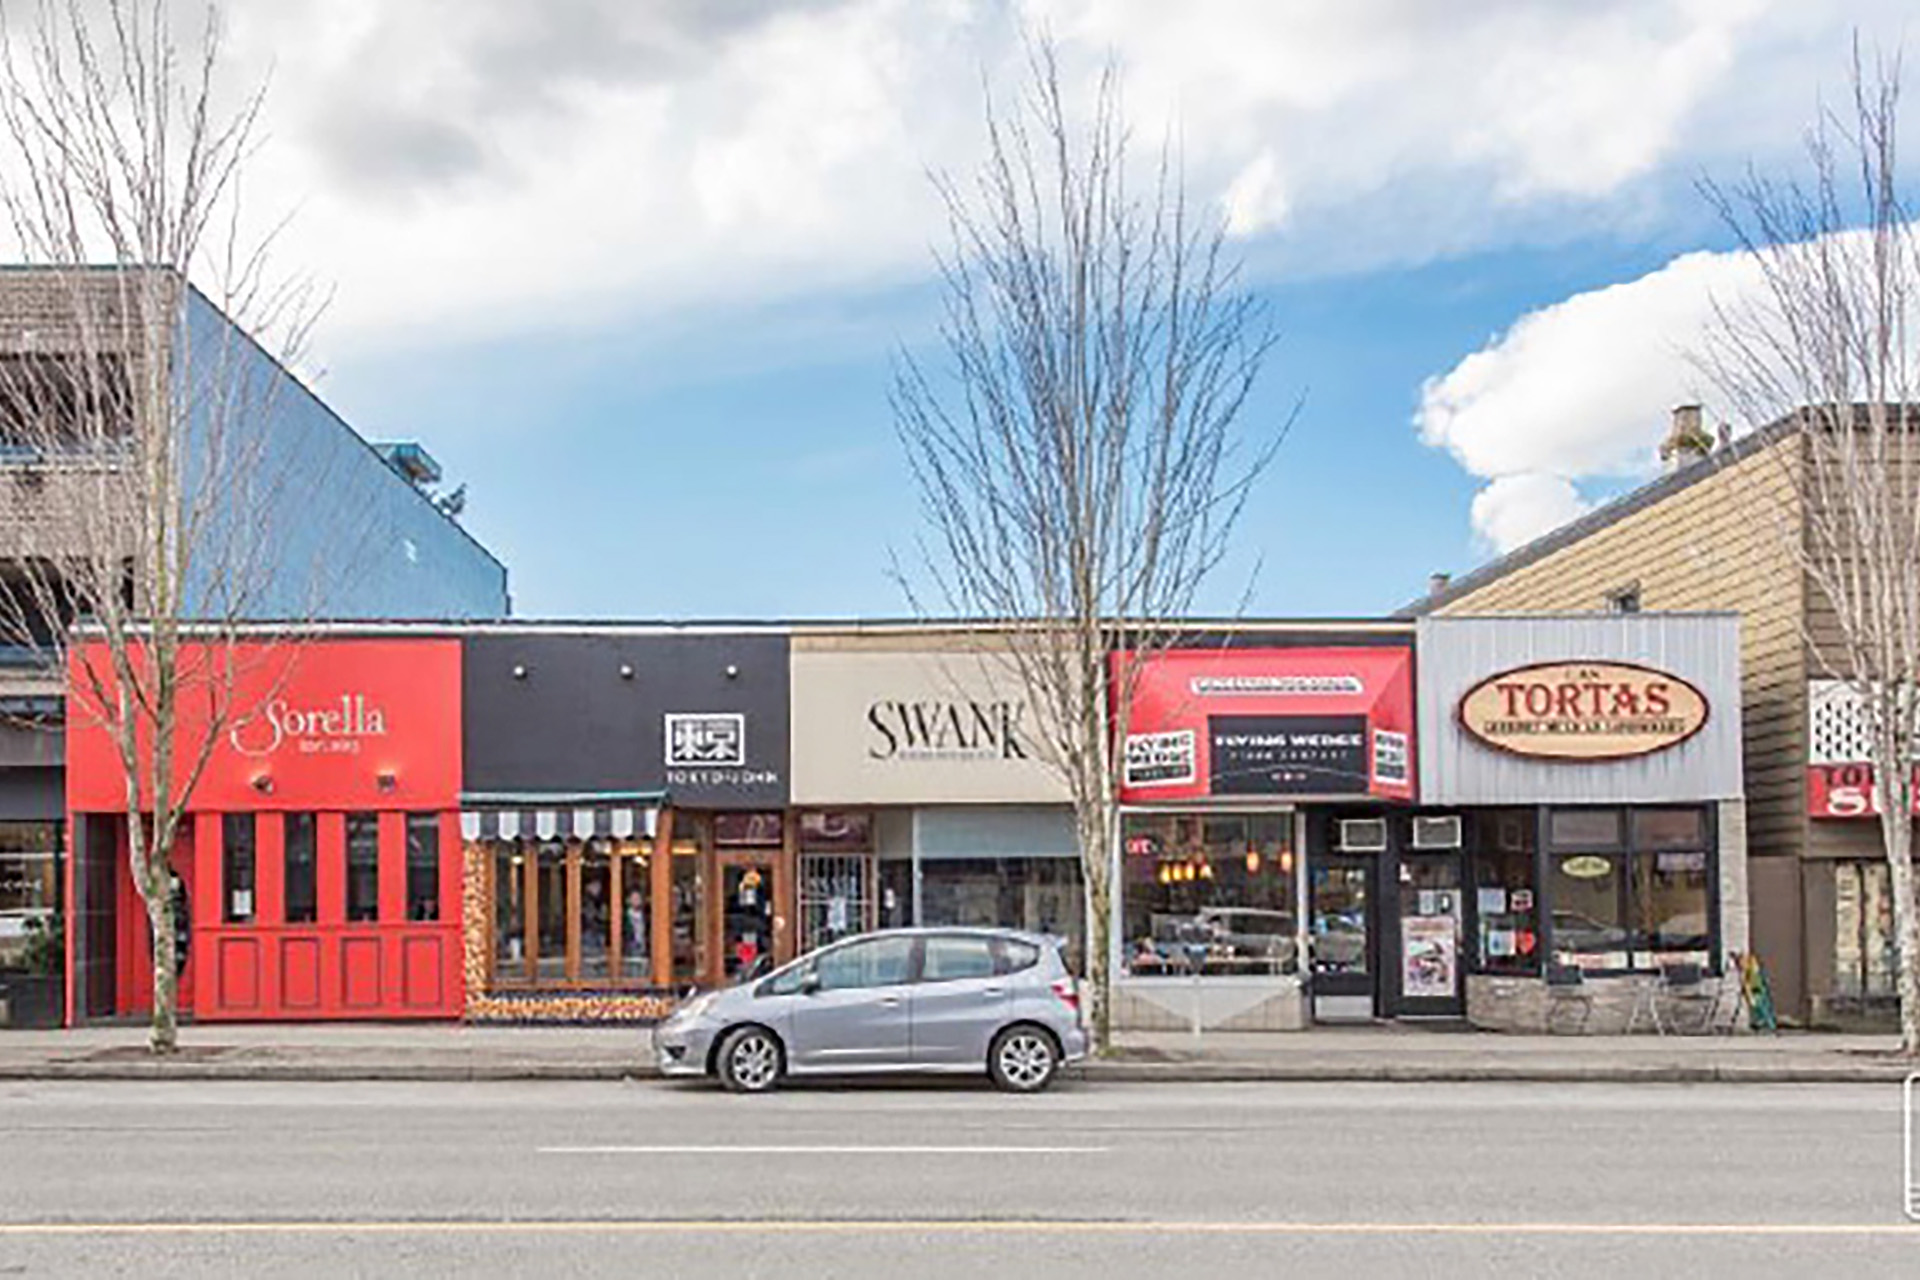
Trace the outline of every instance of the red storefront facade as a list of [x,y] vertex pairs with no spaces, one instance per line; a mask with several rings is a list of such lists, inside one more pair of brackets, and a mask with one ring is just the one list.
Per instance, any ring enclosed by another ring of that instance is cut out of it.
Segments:
[[[457,639],[342,638],[241,646],[235,668],[232,720],[218,738],[189,800],[187,821],[171,854],[179,906],[191,934],[180,989],[180,1009],[199,1020],[300,1020],[458,1017],[463,1009],[461,844],[459,831],[461,648]],[[127,868],[124,775],[111,739],[87,710],[81,682],[75,680],[68,734],[67,806],[76,849],[68,870],[68,902],[91,902],[67,937],[69,973],[90,972],[92,981],[69,982],[67,1018],[141,1014],[150,1003],[151,951],[147,919]],[[182,741],[204,741],[204,720],[186,725]]]

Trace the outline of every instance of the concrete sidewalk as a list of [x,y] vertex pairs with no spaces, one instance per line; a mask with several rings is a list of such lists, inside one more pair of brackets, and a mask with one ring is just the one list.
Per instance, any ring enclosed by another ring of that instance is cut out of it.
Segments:
[[[1850,1083],[1903,1080],[1913,1066],[1892,1056],[1893,1037],[1794,1033],[1730,1037],[1559,1037],[1515,1036],[1391,1024],[1293,1033],[1122,1034],[1115,1055],[1078,1069],[1087,1080],[1165,1081],[1476,1081]],[[179,1056],[159,1061],[146,1054],[144,1026],[94,1027],[76,1031],[0,1031],[0,1080],[451,1080],[616,1079],[652,1076],[646,1028],[371,1024],[229,1025],[183,1027]]]

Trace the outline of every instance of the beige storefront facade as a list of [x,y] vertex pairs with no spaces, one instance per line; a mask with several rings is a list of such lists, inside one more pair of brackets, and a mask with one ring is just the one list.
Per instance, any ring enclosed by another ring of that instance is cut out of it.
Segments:
[[1060,776],[1043,758],[1042,712],[1025,691],[1004,634],[946,632],[922,627],[796,628],[791,639],[791,779],[799,842],[797,875],[801,950],[862,929],[920,924],[1004,925],[1065,937],[1077,956],[1084,945],[1084,901],[1070,804]]

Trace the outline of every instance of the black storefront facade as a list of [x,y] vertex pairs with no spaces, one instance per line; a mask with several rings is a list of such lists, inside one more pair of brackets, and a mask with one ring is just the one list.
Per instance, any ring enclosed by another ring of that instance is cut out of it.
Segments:
[[657,1016],[687,988],[722,984],[746,969],[792,956],[795,830],[788,819],[788,639],[776,628],[506,627],[463,637],[462,832],[466,856],[468,1018],[475,1021],[645,1019]]

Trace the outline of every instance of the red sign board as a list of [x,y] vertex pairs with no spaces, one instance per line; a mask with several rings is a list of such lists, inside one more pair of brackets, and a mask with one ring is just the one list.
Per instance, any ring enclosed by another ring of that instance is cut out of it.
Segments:
[[[1177,650],[1140,657],[1132,675],[1132,704],[1126,727],[1121,794],[1129,802],[1208,798],[1369,796],[1410,801],[1414,795],[1412,653],[1406,646],[1362,647]],[[1135,655],[1121,653],[1114,656],[1115,686],[1124,687]]]
[[[442,809],[455,807],[461,784],[460,645],[455,639],[368,639],[244,643],[227,648],[202,647],[187,654],[181,666],[191,673],[183,689],[176,755],[185,755],[207,741],[209,723],[223,720],[189,806],[206,812],[263,809]],[[101,716],[93,675],[109,670],[101,646],[81,647],[70,659],[66,770],[68,807],[75,812],[125,810],[125,793],[120,758]]]
[[[1813,818],[1877,818],[1882,810],[1873,766],[1866,764],[1810,765],[1807,772],[1808,813]],[[1920,815],[1920,768],[1916,768],[1912,808],[1916,815]]]

